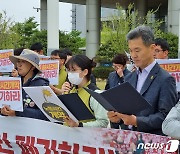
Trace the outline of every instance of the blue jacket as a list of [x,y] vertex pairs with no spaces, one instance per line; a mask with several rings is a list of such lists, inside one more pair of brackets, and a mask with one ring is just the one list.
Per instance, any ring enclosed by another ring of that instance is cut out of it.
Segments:
[[[21,112],[16,111],[16,116],[22,117],[26,117],[31,118],[44,120],[49,121],[46,117],[37,106],[33,101],[26,93],[23,88],[22,91],[22,96],[24,108],[24,110],[25,111]],[[49,84],[49,80],[38,76],[34,76],[36,77],[30,78],[24,85],[23,83],[23,87],[27,87],[40,86],[48,86]]]
[[[178,99],[178,95],[177,95],[175,79],[167,72],[160,67],[159,64],[156,63],[154,67],[153,67],[144,83],[144,84],[140,92],[141,95],[151,104],[152,108],[150,109],[146,109],[140,112],[136,115],[137,119],[137,127],[133,127],[133,130],[143,132],[155,134],[164,135],[162,132],[162,123],[173,106],[177,103]],[[134,88],[136,88],[137,82],[137,72],[135,71],[125,77],[125,81],[129,82]],[[128,127],[121,123],[121,127],[125,129],[128,129]],[[118,126],[113,124],[115,123],[112,124],[113,128]]]
[[[119,77],[119,76],[116,71],[114,71],[109,74],[105,88],[105,90],[115,87],[119,85],[124,82],[124,77]],[[127,74],[131,73],[126,67],[123,72],[124,76],[129,75]]]

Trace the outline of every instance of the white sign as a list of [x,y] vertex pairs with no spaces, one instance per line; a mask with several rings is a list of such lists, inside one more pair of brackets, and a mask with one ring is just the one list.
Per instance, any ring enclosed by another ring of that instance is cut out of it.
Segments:
[[156,62],[157,60],[158,64],[160,64],[161,67],[168,72],[174,77],[176,81],[177,91],[180,92],[180,59],[157,59]]
[[22,94],[21,80],[20,78],[10,77],[0,77],[0,107],[1,109],[4,105],[8,105],[12,110],[19,111],[23,111]]
[[71,117],[73,120],[77,122],[78,121],[66,107],[52,90],[50,87],[46,86],[39,86],[37,87],[23,87],[23,88],[25,91],[35,103],[49,120],[53,122],[59,122],[63,123],[64,122],[63,118],[64,118],[67,116]]
[[44,78],[48,78],[50,82],[50,84],[54,85],[58,85],[59,73],[59,61],[55,60],[41,60],[39,66],[40,64],[40,68],[42,72],[40,75],[40,76]]
[[50,58],[50,56],[43,55],[39,55],[40,60],[49,60]]
[[14,67],[13,63],[9,60],[9,56],[13,55],[13,49],[7,49],[5,50],[0,50],[0,72],[11,72],[12,71]]
[[[0,117],[0,125],[1,123],[0,132],[0,153],[13,154],[29,153],[34,154],[66,154],[116,154],[135,153],[158,154],[167,154],[167,151],[177,151],[177,144],[170,144],[174,146],[168,148],[167,145],[172,141],[170,137],[163,136],[145,133],[133,131],[116,129],[104,128],[95,128],[75,127],[71,128],[62,125],[40,120],[28,118],[16,117]],[[142,147],[136,147],[141,143],[145,145]],[[177,152],[173,152],[170,154],[174,154]]]

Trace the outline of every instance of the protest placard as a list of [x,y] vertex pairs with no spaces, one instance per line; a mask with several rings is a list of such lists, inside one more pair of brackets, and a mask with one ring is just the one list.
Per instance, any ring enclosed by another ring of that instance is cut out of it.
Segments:
[[77,122],[78,121],[66,107],[56,95],[52,90],[50,87],[46,86],[39,86],[37,87],[23,87],[23,88],[25,91],[31,98],[36,104],[39,108],[50,121],[55,122],[59,122],[63,123],[64,122],[64,118],[67,116],[71,117],[71,118]]
[[[67,94],[61,95],[57,97],[55,93],[53,92],[51,88],[47,86],[42,86],[44,87],[37,86],[39,87],[23,87],[23,88],[26,92],[36,104],[40,109],[46,116],[50,121],[55,122],[59,122],[63,123],[66,116],[68,116],[70,117],[77,122],[77,121],[81,121],[81,122],[85,121],[89,120],[87,121],[95,120],[95,118],[94,116],[89,110],[78,95],[77,93]],[[37,96],[38,94],[38,98]]]
[[13,55],[13,49],[6,49],[4,50],[0,50],[0,72],[11,72],[12,71],[14,67],[13,63],[9,60],[9,56]]
[[156,62],[157,60],[158,64],[160,64],[161,67],[168,72],[175,78],[176,82],[177,91],[180,92],[180,59],[157,59]]
[[0,117],[0,121],[1,125],[0,130],[0,153],[4,153],[11,154],[16,153],[18,154],[23,153],[42,154],[46,153],[50,153],[85,154],[127,154],[131,153],[138,154],[176,154],[178,139],[175,143],[170,137],[127,130],[121,130],[106,128],[93,128],[75,127],[71,128],[62,125],[40,120],[36,119],[17,117]]
[[50,56],[43,55],[39,55],[40,60],[50,60]]
[[10,77],[0,77],[0,107],[1,109],[4,105],[8,105],[12,110],[19,111],[23,111],[22,94],[21,79],[17,77],[18,78]]
[[41,77],[49,79],[50,83],[50,84],[54,85],[58,85],[59,79],[59,61],[55,60],[41,60],[39,66],[40,64],[40,68],[42,72],[40,75]]

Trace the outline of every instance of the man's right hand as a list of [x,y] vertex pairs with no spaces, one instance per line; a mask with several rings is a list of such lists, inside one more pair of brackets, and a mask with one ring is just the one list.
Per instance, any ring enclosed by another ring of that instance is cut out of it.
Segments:
[[108,111],[107,114],[108,117],[111,122],[115,123],[119,123],[121,119],[117,116],[116,112],[112,111]]

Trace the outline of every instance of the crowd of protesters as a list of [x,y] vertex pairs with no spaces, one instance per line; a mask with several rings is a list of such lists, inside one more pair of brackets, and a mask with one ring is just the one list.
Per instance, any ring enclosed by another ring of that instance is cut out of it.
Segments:
[[[160,67],[156,60],[157,59],[168,59],[169,46],[166,40],[160,38],[154,39],[154,35],[150,27],[144,26],[139,26],[127,33],[127,38],[129,54],[133,63],[133,69],[129,70],[127,68],[127,64],[130,60],[126,54],[117,54],[112,60],[112,66],[115,71],[110,73],[104,90],[107,90],[117,86],[125,82],[129,82],[153,108],[144,109],[135,115],[129,115],[117,112],[118,111],[107,111],[83,88],[85,87],[97,92],[103,92],[96,87],[95,77],[93,77],[92,70],[96,65],[93,60],[84,55],[72,55],[72,51],[68,49],[60,50],[55,50],[51,52],[50,59],[59,61],[59,80],[58,85],[50,85],[48,80],[39,76],[40,71],[39,64],[40,60],[38,54],[43,55],[44,53],[41,43],[36,43],[31,46],[30,49],[26,49],[22,48],[14,50],[14,55],[9,57],[10,61],[14,64],[15,67],[12,71],[11,76],[15,77],[18,76],[22,79],[22,87],[35,86],[50,86],[56,95],[65,95],[68,93],[77,93],[87,108],[95,117],[95,121],[77,122],[73,121],[70,117],[65,117],[64,120],[67,126],[74,127],[109,127],[119,129],[131,130],[161,135],[168,135],[178,139],[180,139],[180,106],[175,80],[170,74]],[[23,90],[22,92],[24,112],[13,111],[7,106],[1,107],[1,114],[7,116],[18,116],[39,119],[49,121],[46,117],[31,99]]]

